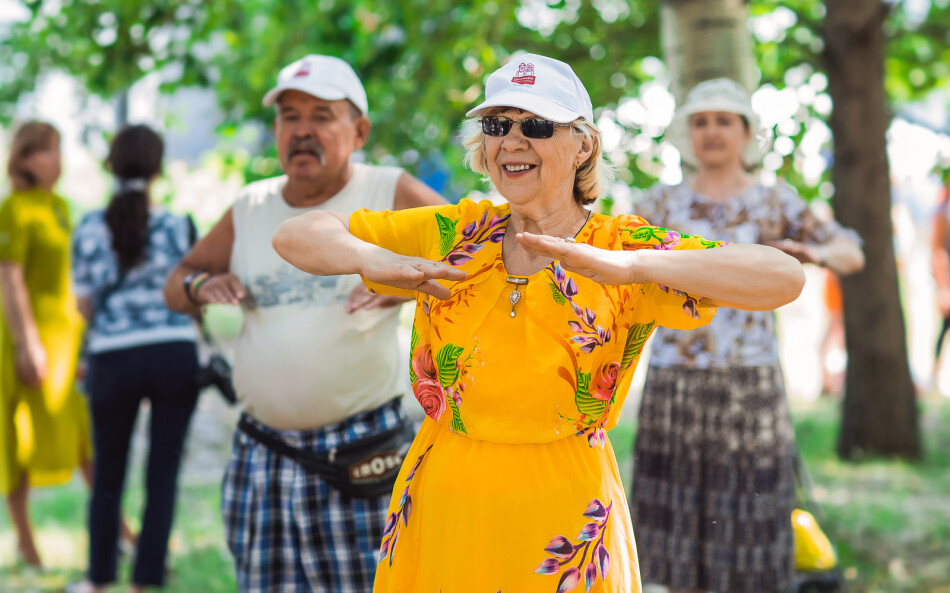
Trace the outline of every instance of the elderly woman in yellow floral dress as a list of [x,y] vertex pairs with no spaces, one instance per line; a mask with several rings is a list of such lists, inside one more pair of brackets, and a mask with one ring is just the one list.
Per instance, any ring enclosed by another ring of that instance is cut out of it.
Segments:
[[607,430],[616,423],[644,342],[657,325],[689,329],[709,322],[717,305],[770,310],[796,297],[804,280],[799,262],[773,248],[753,245],[725,245],[651,226],[635,215],[607,217],[587,209],[606,188],[606,168],[588,94],[568,64],[530,53],[494,72],[487,80],[486,101],[468,113],[479,117],[480,129],[468,140],[470,164],[489,177],[508,203],[496,206],[489,201],[388,212],[358,211],[348,218],[319,210],[285,222],[275,234],[274,247],[287,261],[308,272],[323,275],[359,273],[374,291],[416,296],[417,304],[412,335],[410,376],[415,394],[427,414],[398,480],[382,540],[375,592],[529,593],[580,590],[636,593],[640,588],[633,531]]

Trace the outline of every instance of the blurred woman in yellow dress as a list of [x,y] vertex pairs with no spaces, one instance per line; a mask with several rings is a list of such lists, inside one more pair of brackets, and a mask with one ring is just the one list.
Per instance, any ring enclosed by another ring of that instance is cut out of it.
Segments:
[[20,127],[14,137],[7,167],[13,192],[0,206],[0,296],[3,302],[2,336],[0,340],[0,493],[4,494],[16,534],[18,555],[27,565],[41,566],[28,514],[28,488],[66,482],[79,465],[87,476],[91,473],[89,427],[85,404],[74,385],[83,324],[70,287],[70,223],[67,202],[52,191],[61,174],[60,137],[56,129],[47,123],[29,122]]
[[472,169],[489,176],[508,203],[472,202],[388,212],[357,211],[349,218],[325,211],[313,211],[283,223],[272,240],[279,254],[297,267],[314,274],[360,273],[373,290],[417,296],[409,369],[414,393],[427,415],[399,474],[382,540],[375,592],[529,593],[584,592],[638,593],[640,585],[634,536],[614,455],[606,432],[616,424],[643,344],[657,325],[691,328],[710,322],[717,305],[770,309],[797,297],[804,279],[799,262],[767,246],[721,244],[650,225],[636,215],[608,217],[587,209],[606,189],[607,172],[589,95],[567,63],[528,53],[494,72],[487,80],[486,101],[469,112],[481,126],[467,141]]

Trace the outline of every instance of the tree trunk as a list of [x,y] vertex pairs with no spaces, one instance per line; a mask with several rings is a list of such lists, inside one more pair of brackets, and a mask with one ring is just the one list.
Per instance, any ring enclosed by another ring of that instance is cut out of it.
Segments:
[[833,181],[836,188],[833,203],[837,218],[844,225],[855,229],[862,236],[867,263],[865,271],[842,279],[846,335],[849,356],[838,453],[844,459],[857,460],[865,454],[917,458],[921,453],[916,396],[909,368],[895,259],[892,245],[891,200],[886,144],[887,115],[885,110],[883,25],[888,9],[880,0],[828,0],[823,32],[827,76],[834,107],[830,123],[834,141]]
[[748,17],[747,0],[663,0],[661,8],[661,40],[663,45],[664,59],[670,75],[672,93],[680,105],[689,90],[699,82],[720,77],[727,77],[744,84],[750,92],[756,87],[759,77],[754,58],[751,34],[747,27]]
[[115,116],[117,129],[120,129],[128,123],[129,117],[129,89],[127,88],[115,94]]

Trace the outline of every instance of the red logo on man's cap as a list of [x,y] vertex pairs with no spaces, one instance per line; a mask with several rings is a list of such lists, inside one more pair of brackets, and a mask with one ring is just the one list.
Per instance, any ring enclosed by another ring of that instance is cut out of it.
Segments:
[[309,62],[304,62],[297,71],[294,75],[294,78],[304,77],[309,76],[310,70]]
[[525,85],[533,85],[536,79],[535,75],[534,66],[532,63],[528,63],[522,62],[519,66],[517,74],[510,80],[515,83]]

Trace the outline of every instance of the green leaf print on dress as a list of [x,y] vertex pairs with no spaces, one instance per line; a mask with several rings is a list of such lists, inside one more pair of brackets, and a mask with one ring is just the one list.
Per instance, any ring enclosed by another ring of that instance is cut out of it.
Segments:
[[650,226],[642,226],[632,230],[628,228],[621,229],[622,233],[629,235],[632,240],[638,243],[643,243],[651,245],[662,250],[670,250],[680,243],[681,236],[680,233],[662,227]]
[[577,372],[577,388],[575,394],[575,404],[580,414],[579,418],[565,420],[574,422],[574,428],[576,436],[587,436],[588,444],[592,449],[599,443],[602,447],[606,440],[606,434],[603,428],[611,406],[615,401],[615,390],[620,377],[621,370],[619,361],[604,364],[596,373]]
[[575,403],[579,412],[590,418],[599,418],[606,410],[609,402],[596,399],[590,394],[590,387],[591,373],[587,373],[578,371],[577,376],[578,384],[577,391],[575,395]]
[[452,220],[436,212],[435,215],[437,221],[440,237],[439,248],[440,246],[440,255],[444,256],[451,251],[455,238],[455,230],[458,220]]
[[[451,413],[450,428],[457,433],[468,434],[461,417],[462,392],[464,391],[463,375],[466,375],[467,363],[471,356],[460,362],[461,356],[464,352],[464,348],[453,344],[444,344],[433,359],[430,345],[414,346],[411,363],[410,376],[413,380],[413,392],[426,414],[434,420],[439,421],[447,408]],[[477,345],[473,348],[472,356],[477,349]]]
[[621,369],[626,370],[632,362],[640,353],[646,341],[649,337],[654,327],[655,322],[651,322],[647,324],[634,324],[629,330],[621,362]]
[[447,344],[440,349],[436,358],[439,380],[442,386],[448,389],[457,381],[459,376],[458,359],[464,350],[461,346],[457,346],[452,344]]
[[[419,341],[419,336],[414,323],[411,330],[410,353],[415,352],[417,346]],[[410,383],[413,384],[418,380],[418,378],[413,367],[413,364],[410,362],[409,374],[410,378]]]

